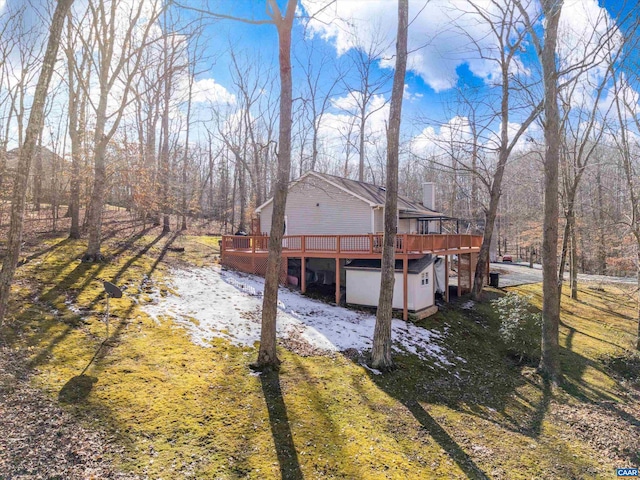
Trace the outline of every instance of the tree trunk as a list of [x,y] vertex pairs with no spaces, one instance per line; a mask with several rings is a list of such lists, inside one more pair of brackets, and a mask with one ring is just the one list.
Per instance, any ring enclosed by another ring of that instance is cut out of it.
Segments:
[[163,80],[164,90],[164,95],[163,99],[164,103],[161,122],[162,134],[162,143],[160,156],[161,160],[160,170],[163,228],[162,232],[166,233],[170,232],[169,204],[169,185],[170,169],[169,146],[169,124],[171,85],[171,75],[167,61],[168,51],[167,38],[165,35],[164,40],[164,46],[165,50],[163,58],[164,64],[164,76]]
[[187,230],[187,212],[188,208],[187,193],[188,165],[189,143],[190,125],[192,102],[193,79],[193,75],[189,75],[188,99],[186,117],[186,130],[184,152],[182,170],[182,218],[181,231]]
[[504,172],[509,153],[506,151],[501,151],[496,172],[494,176],[491,193],[489,208],[486,214],[485,228],[483,234],[483,241],[481,245],[476,266],[475,265],[474,281],[472,289],[472,298],[477,301],[482,300],[482,290],[485,282],[486,272],[486,266],[489,261],[491,243],[500,197],[501,185]]
[[558,25],[563,0],[543,0],[542,4],[546,22],[541,60],[544,85],[544,108],[545,114],[544,133],[546,148],[544,160],[544,178],[545,188],[542,257],[543,270],[542,351],[539,371],[548,376],[553,383],[559,383],[562,378],[559,357],[559,316],[560,312],[557,261],[559,204],[558,206],[559,178],[559,163],[560,141],[556,55]]
[[[94,180],[92,189],[92,193],[88,210],[88,224],[89,238],[87,251],[83,257],[83,261],[88,262],[101,261],[105,259],[101,253],[101,231],[105,199],[106,185],[106,168],[105,164],[106,146],[103,142],[97,140],[94,152]],[[104,122],[101,129],[97,126],[95,136],[96,140],[102,136],[100,130],[104,131]],[[100,124],[101,115],[98,115],[98,120],[97,124]],[[105,98],[105,109],[106,107],[106,96]]]
[[491,243],[495,221],[500,200],[503,178],[506,165],[510,155],[509,142],[509,76],[508,64],[502,64],[502,80],[501,117],[502,121],[501,130],[501,137],[498,163],[493,178],[490,195],[489,207],[486,213],[485,228],[483,234],[483,241],[479,252],[474,274],[474,282],[472,288],[472,298],[477,301],[481,300],[482,296],[482,290],[485,282],[486,274],[486,266],[489,262]]
[[47,93],[53,73],[65,17],[74,0],[58,0],[52,19],[47,47],[44,55],[42,68],[34,94],[31,110],[24,141],[20,149],[12,196],[11,219],[8,241],[8,251],[3,260],[0,276],[0,325],[7,311],[8,297],[20,254],[24,221],[25,204],[29,173],[37,142],[42,132],[44,120],[43,116]]
[[570,234],[571,234],[571,244],[570,267],[570,275],[571,297],[572,299],[577,300],[578,298],[578,285],[577,274],[578,270],[577,251],[577,239],[575,221],[575,217],[573,217],[572,222]]
[[75,77],[74,73],[75,65],[74,50],[71,40],[73,32],[72,16],[69,16],[67,21],[68,25],[68,40],[69,44],[66,51],[68,68],[69,98],[69,134],[71,141],[71,149],[72,163],[71,168],[69,214],[71,218],[71,224],[69,234],[69,238],[74,239],[80,239],[80,222],[79,218],[80,204],[80,169],[82,137],[84,128],[84,107],[79,105],[80,85],[75,86]]
[[601,174],[601,162],[597,162],[597,171],[596,175],[597,195],[598,217],[598,224],[597,228],[598,234],[597,257],[597,273],[600,275],[606,275],[606,260],[607,256],[606,254],[607,248],[605,230],[605,217],[603,203],[603,188]]
[[637,300],[636,311],[638,328],[637,329],[636,346],[636,350],[640,351],[640,237],[636,235],[636,250],[637,260],[636,258],[637,266]]
[[282,239],[284,232],[284,221],[289,182],[291,161],[292,98],[291,49],[291,33],[297,0],[288,0],[285,16],[281,16],[276,0],[269,0],[269,4],[274,12],[274,20],[278,31],[279,49],[280,83],[281,81],[279,140],[277,178],[273,203],[273,209],[264,292],[262,318],[260,347],[257,360],[253,367],[261,370],[278,369],[280,362],[277,356],[276,347],[276,323],[279,276],[281,267]]
[[397,218],[398,172],[399,142],[402,104],[406,71],[407,53],[408,18],[408,0],[398,0],[398,21],[396,62],[390,108],[390,113],[387,134],[387,169],[383,250],[381,272],[380,294],[376,317],[371,360],[371,367],[384,371],[393,369],[391,328],[392,324],[392,305],[395,276],[395,253]]
[[569,206],[565,215],[566,219],[564,228],[563,233],[561,251],[558,273],[558,283],[559,293],[558,298],[561,298],[564,279],[565,268],[567,257],[570,253],[569,250],[569,246],[571,223],[570,224],[571,207]]
[[33,199],[34,207],[36,212],[40,212],[41,208],[42,198],[42,173],[43,165],[41,137],[38,142],[37,152],[34,159],[33,191]]
[[366,101],[364,96],[365,94],[363,91],[363,101],[360,114],[361,115],[360,122],[359,149],[358,179],[360,182],[364,182],[364,174],[365,152],[365,138],[366,116]]

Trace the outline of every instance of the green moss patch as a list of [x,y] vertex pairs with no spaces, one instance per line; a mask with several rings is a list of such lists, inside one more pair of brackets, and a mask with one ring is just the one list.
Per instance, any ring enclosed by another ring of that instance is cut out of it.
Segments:
[[[152,478],[334,478],[373,479],[439,478],[610,478],[619,458],[598,449],[598,444],[574,431],[555,413],[557,405],[582,405],[602,401],[625,403],[624,387],[599,361],[603,354],[624,352],[633,340],[632,308],[612,286],[601,292],[582,289],[580,302],[563,298],[562,359],[568,382],[565,390],[552,391],[530,367],[515,364],[499,337],[499,320],[489,303],[478,304],[470,311],[451,304],[418,324],[444,333],[447,345],[460,359],[449,372],[437,370],[411,355],[397,357],[398,369],[384,376],[376,375],[343,355],[302,357],[280,348],[283,365],[279,374],[252,375],[248,366],[256,357],[256,349],[235,347],[217,338],[206,348],[192,344],[184,330],[167,318],[155,322],[141,312],[138,305],[148,300],[154,288],[166,289],[167,267],[173,264],[205,266],[217,262],[217,237],[139,235],[127,239],[110,240],[104,252],[110,260],[101,264],[84,264],[78,261],[86,246],[85,242],[53,239],[39,246],[18,271],[10,318],[1,333],[16,348],[27,351],[35,384],[89,426],[106,432],[125,452],[116,459],[120,469]],[[106,339],[102,280],[110,280],[124,289],[124,298],[111,301],[110,334]],[[517,289],[533,298],[533,304],[540,306],[540,286]],[[184,252],[169,250],[171,245],[184,247]]]

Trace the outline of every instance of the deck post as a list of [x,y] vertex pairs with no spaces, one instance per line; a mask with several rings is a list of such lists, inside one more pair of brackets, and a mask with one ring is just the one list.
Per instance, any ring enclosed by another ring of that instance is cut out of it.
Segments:
[[302,256],[301,259],[301,292],[304,293],[306,292],[306,260],[304,256]]
[[457,297],[460,298],[462,294],[461,283],[461,276],[463,273],[461,270],[462,261],[461,263],[462,254],[458,253],[457,258],[458,256],[458,261],[457,268],[458,266],[457,275],[457,280],[458,278],[457,287]]
[[251,263],[252,273],[254,274],[258,273],[256,271],[256,237],[250,237],[250,241],[252,246]]
[[340,305],[340,258],[336,256],[336,276],[335,280],[336,288],[335,301],[336,305]]
[[408,257],[406,254],[403,259],[403,320],[406,321],[408,320]]
[[476,256],[472,253],[469,253],[469,264],[468,279],[469,291],[471,291],[473,286],[473,274],[474,270],[473,266],[476,262],[477,260]]
[[449,302],[449,255],[445,255],[444,257],[445,263],[445,293],[445,300],[448,304]]
[[372,254],[373,252],[373,234],[369,234],[369,253]]

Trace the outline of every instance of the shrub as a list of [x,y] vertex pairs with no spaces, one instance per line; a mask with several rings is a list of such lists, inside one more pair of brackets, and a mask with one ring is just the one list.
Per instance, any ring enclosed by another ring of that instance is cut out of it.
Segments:
[[501,298],[491,302],[500,317],[500,326],[499,333],[507,348],[510,353],[518,357],[521,363],[524,358],[533,359],[539,355],[542,318],[541,320],[541,314],[532,312],[529,302],[530,297],[525,297],[511,291]]

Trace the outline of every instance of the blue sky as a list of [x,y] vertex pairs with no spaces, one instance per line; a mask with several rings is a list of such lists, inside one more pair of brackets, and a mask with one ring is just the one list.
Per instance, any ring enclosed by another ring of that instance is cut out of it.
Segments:
[[[496,77],[491,62],[479,58],[477,47],[472,42],[473,38],[485,53],[493,48],[487,30],[469,10],[468,3],[461,1],[433,0],[426,5],[423,1],[410,1],[410,16],[413,21],[410,30],[410,49],[414,49],[407,73],[403,123],[404,135],[414,135],[430,124],[438,131],[438,124],[447,122],[460,113],[457,108],[456,96],[471,92],[480,97],[490,94],[491,79]],[[346,95],[347,89],[357,84],[357,73],[347,67],[349,55],[356,49],[366,47],[373,37],[383,38],[381,61],[375,62],[372,76],[389,76],[392,63],[397,5],[395,1],[375,0],[367,1],[341,0],[322,11],[323,0],[300,0],[308,11],[321,10],[321,21],[307,24],[305,19],[297,19],[292,36],[294,56],[305,57],[305,48],[313,47],[315,59],[327,56],[347,74],[335,94],[336,98]],[[209,51],[217,57],[211,69],[200,74],[200,78],[211,77],[222,87],[233,90],[229,72],[229,48],[256,60],[256,65],[277,67],[277,38],[274,25],[251,25],[222,19],[207,29]],[[594,27],[588,23],[595,21],[606,9],[614,16],[632,7],[620,0],[597,4],[596,0],[566,0],[563,15],[567,24],[565,38],[568,50],[575,52],[581,36]],[[209,3],[209,8],[221,13],[255,19],[266,19],[264,1],[222,1]],[[522,64],[531,82],[536,80],[536,66],[531,45],[527,45],[528,52],[521,55]],[[301,86],[304,73],[294,60],[294,86]],[[327,87],[335,77],[334,68],[325,68],[322,83]],[[527,8],[534,18],[539,7],[533,1]],[[340,114],[341,108],[332,108],[331,113]],[[390,78],[383,91],[389,92]],[[279,85],[275,81],[272,88],[277,91]],[[342,15],[343,21],[332,18]],[[285,2],[281,0],[280,5],[284,8]]]
[[[409,41],[410,55],[403,111],[403,130],[406,139],[426,131],[431,135],[441,135],[441,125],[449,124],[466,113],[459,108],[459,95],[470,97],[473,106],[496,99],[491,81],[495,77],[494,64],[479,57],[478,48],[487,56],[495,47],[487,28],[470,9],[465,0],[411,0]],[[292,36],[294,63],[294,97],[303,96],[304,73],[296,59],[306,63],[307,50],[313,49],[312,62],[317,70],[323,58],[327,62],[321,73],[321,89],[327,89],[336,78],[336,69],[345,73],[333,92],[331,105],[325,120],[325,134],[349,120],[349,94],[358,89],[358,73],[349,64],[351,56],[374,43],[378,45],[379,59],[372,64],[372,78],[388,77],[373,105],[376,109],[388,98],[391,85],[397,5],[395,0],[339,0],[325,8],[329,0],[299,0],[298,13],[303,17],[296,20]],[[279,87],[277,75],[277,35],[274,25],[252,25],[230,20],[209,21],[199,50],[203,56],[198,69],[196,95],[200,101],[202,120],[210,118],[212,113],[205,111],[212,102],[227,113],[233,112],[234,90],[230,69],[231,50],[252,67],[257,76],[263,78],[270,68],[273,80],[263,87],[277,94]],[[565,0],[563,15],[565,24],[562,40],[568,55],[580,55],[580,41],[594,30],[593,24],[607,11],[615,16],[632,8],[631,3],[620,0],[597,4],[597,0]],[[265,0],[210,0],[207,9],[225,14],[259,20],[265,20]],[[535,82],[537,78],[535,57],[530,44],[525,44],[516,73],[524,81]],[[371,118],[372,128],[379,133],[383,130],[387,112],[384,107]],[[527,4],[527,9],[534,18],[539,7],[535,0]],[[316,12],[313,20],[308,22],[303,15]],[[511,121],[516,123],[520,120],[515,109]],[[201,3],[185,0],[190,6],[201,7]],[[196,15],[192,11],[183,19]],[[499,127],[495,123],[491,127],[494,131]],[[283,9],[286,2],[279,0]]]

